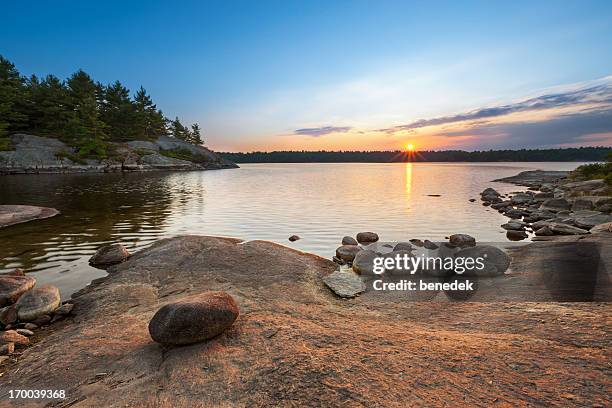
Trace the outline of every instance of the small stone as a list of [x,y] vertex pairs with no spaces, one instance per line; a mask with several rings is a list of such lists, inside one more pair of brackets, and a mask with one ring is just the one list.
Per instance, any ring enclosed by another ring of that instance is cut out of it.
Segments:
[[39,326],[33,323],[28,323],[30,322],[26,323],[25,323],[23,327],[28,330],[34,330],[38,329]]
[[45,314],[45,315],[40,316],[33,320],[32,323],[37,325],[38,326],[42,326],[47,324],[51,322],[51,318],[49,315]]
[[457,247],[463,248],[464,247],[472,247],[476,245],[476,241],[475,238],[467,234],[454,234],[449,237],[449,243],[454,246]]
[[74,307],[74,304],[70,303],[66,303],[62,305],[55,311],[56,316],[57,315],[61,315],[64,316],[69,315],[72,311]]
[[99,248],[93,256],[89,260],[89,264],[96,266],[105,266],[120,263],[126,260],[130,255],[128,251],[123,245],[119,244],[113,244],[109,245],[105,245]]
[[375,233],[371,232],[361,232],[357,234],[356,238],[359,244],[360,243],[371,243],[376,242],[379,240],[379,236]]
[[424,240],[423,244],[424,248],[431,250],[435,250],[439,248],[439,246],[438,245],[434,243],[429,240]]
[[357,275],[351,272],[344,272],[336,271],[328,275],[323,278],[323,282],[338,296],[344,298],[353,298],[366,290],[366,286]]
[[[411,243],[405,242],[400,242],[394,246],[393,251],[398,251],[402,250],[407,251],[411,251],[414,249]],[[418,240],[419,242],[421,241],[419,240]]]
[[149,323],[149,332],[153,340],[161,344],[182,345],[195,343],[210,339],[222,333],[232,325],[239,315],[239,308],[232,296],[224,292],[208,292],[184,301],[168,304],[158,310]]
[[288,238],[288,239],[290,242],[294,242],[300,239],[300,237],[296,235],[293,235]]
[[16,329],[16,332],[21,335],[28,337],[30,337],[34,335],[34,334],[31,330],[25,329]]
[[494,189],[490,187],[487,188],[481,192],[481,196],[500,196],[500,193],[498,192]]
[[9,355],[13,353],[15,349],[15,343],[11,342],[8,342],[10,343],[0,345],[0,356],[5,356]]
[[348,236],[346,236],[342,238],[342,245],[358,245],[358,244],[357,240],[352,237]]
[[508,230],[506,234],[507,238],[510,240],[515,241],[522,240],[528,238],[528,236],[524,231]]
[[336,251],[336,256],[346,262],[352,262],[358,252],[363,251],[361,250],[363,249],[358,246],[350,245],[343,245],[339,247],[338,247]]
[[475,202],[477,200],[473,198],[472,198],[467,201],[471,202]]
[[[419,239],[410,239],[409,242],[418,247],[423,247],[424,245],[423,241]],[[399,249],[403,249],[405,248],[401,248]]]
[[29,340],[27,337],[20,334],[14,330],[8,330],[0,333],[0,344],[14,343],[18,345],[29,345]]
[[506,230],[524,231],[525,229],[526,223],[522,222],[512,221],[509,222],[501,225],[502,228]]
[[17,311],[14,305],[11,305],[0,309],[0,323],[6,326],[15,323],[17,320]]

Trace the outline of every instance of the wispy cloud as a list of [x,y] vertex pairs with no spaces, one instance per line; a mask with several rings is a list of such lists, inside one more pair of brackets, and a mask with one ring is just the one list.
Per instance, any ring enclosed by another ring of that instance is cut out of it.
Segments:
[[306,128],[298,129],[293,132],[293,134],[298,135],[303,135],[307,136],[318,137],[334,133],[344,133],[350,131],[352,127],[345,126],[347,127],[331,126],[323,126],[325,127]]

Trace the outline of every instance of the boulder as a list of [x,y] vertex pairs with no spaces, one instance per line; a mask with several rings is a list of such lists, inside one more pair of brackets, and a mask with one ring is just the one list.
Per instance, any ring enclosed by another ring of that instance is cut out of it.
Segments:
[[356,274],[349,272],[334,271],[334,272],[324,277],[323,281],[327,287],[331,290],[338,296],[344,298],[353,298],[366,290],[366,286]]
[[557,222],[552,222],[547,225],[555,234],[568,235],[577,235],[588,234],[590,231],[583,229],[566,224]]
[[512,196],[511,200],[510,200],[513,205],[524,204],[531,202],[533,200],[533,196],[531,194],[525,193],[519,193]]
[[507,238],[510,240],[515,241],[522,240],[528,238],[528,234],[523,231],[508,230],[506,234]]
[[352,262],[354,259],[357,253],[363,250],[363,249],[358,246],[352,245],[342,245],[336,249],[336,256],[346,262]]
[[546,210],[554,211],[569,210],[570,208],[570,203],[564,198],[553,198],[547,200],[542,203],[541,209]]
[[149,323],[148,327],[152,340],[165,345],[183,345],[197,343],[214,337],[220,334],[231,326],[239,315],[239,308],[232,296],[224,292],[206,292],[190,299],[165,305],[157,311]]
[[0,306],[11,304],[17,301],[19,297],[29,290],[34,286],[36,281],[35,278],[29,276],[9,275],[0,275]]
[[94,266],[104,266],[116,264],[120,263],[126,260],[130,255],[128,251],[123,245],[119,244],[111,244],[109,245],[105,245],[99,248],[93,256],[89,259],[89,263]]
[[288,238],[288,239],[290,242],[294,242],[300,239],[300,237],[296,235],[293,235]]
[[597,225],[612,222],[612,215],[604,214],[595,214],[593,215],[589,215],[581,217],[579,216],[575,218],[573,224],[577,227],[585,229],[590,229]]
[[342,238],[342,245],[358,245],[358,244],[357,240],[350,236],[346,236]]
[[16,307],[19,320],[24,321],[31,321],[35,320],[41,316],[54,312],[59,307],[61,300],[59,290],[57,287],[50,285],[42,285],[31,290],[19,298],[15,306]]
[[397,251],[401,250],[410,251],[414,250],[414,249],[411,243],[407,242],[400,242],[393,247],[393,251]]
[[461,248],[468,247],[473,247],[477,244],[475,238],[467,234],[454,234],[449,237],[449,243],[453,246]]
[[476,268],[469,270],[465,270],[462,274],[466,276],[473,276],[486,277],[503,275],[510,265],[510,257],[502,250],[494,246],[488,245],[477,245],[477,246],[460,250],[455,254],[455,258],[470,258],[476,261],[478,257],[485,266],[481,269]]
[[379,256],[377,253],[371,250],[364,250],[357,253],[352,263],[352,269],[357,273],[362,275],[367,274],[373,274],[373,267],[374,259]]
[[[418,247],[423,247],[424,245],[423,241],[419,239],[410,239],[409,242]],[[399,248],[402,249],[404,248]],[[395,249],[397,249],[396,247]]]
[[573,211],[582,210],[592,210],[594,206],[592,201],[578,198],[574,200],[571,207]]
[[359,243],[371,243],[376,242],[379,240],[379,236],[375,233],[371,232],[361,232],[357,234],[356,238]]
[[509,222],[501,225],[502,228],[506,230],[524,231],[527,225],[525,222],[515,221],[513,220]]
[[439,246],[438,245],[434,243],[429,240],[425,240],[423,243],[424,248],[431,250],[435,250],[439,248]]
[[0,333],[0,344],[4,344],[13,343],[17,345],[29,345],[29,338],[18,333],[14,330],[8,330]]
[[482,196],[496,196],[497,198],[501,194],[494,189],[490,187],[488,187],[479,194]]

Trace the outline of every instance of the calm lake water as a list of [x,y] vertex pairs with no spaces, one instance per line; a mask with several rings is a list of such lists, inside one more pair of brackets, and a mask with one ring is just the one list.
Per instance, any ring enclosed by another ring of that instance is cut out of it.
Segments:
[[[65,298],[106,272],[88,266],[87,260],[101,244],[119,242],[134,251],[145,247],[157,239],[184,234],[215,235],[268,240],[330,258],[343,235],[354,235],[360,231],[375,231],[386,241],[414,238],[440,240],[452,233],[468,233],[483,241],[501,242],[506,240],[501,224],[508,220],[496,211],[468,200],[476,197],[485,187],[493,186],[502,193],[516,191],[519,187],[489,181],[530,169],[571,170],[581,163],[398,163],[384,164],[364,163],[318,164],[244,164],[240,169],[194,172],[110,174],[22,175],[0,177],[0,203],[37,205],[57,208],[63,213],[55,218],[18,225],[0,230],[0,272],[20,267],[35,275],[39,282],[56,284]],[[303,239],[292,244],[286,239],[295,233]]]

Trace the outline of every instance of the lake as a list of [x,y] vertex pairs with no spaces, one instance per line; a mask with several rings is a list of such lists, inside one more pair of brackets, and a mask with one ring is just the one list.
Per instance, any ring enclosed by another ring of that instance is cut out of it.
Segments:
[[[361,231],[375,231],[386,241],[399,241],[414,238],[440,240],[452,233],[468,233],[480,241],[505,242],[505,232],[500,226],[507,218],[477,201],[469,202],[469,198],[477,198],[484,188],[492,186],[502,193],[520,190],[517,186],[489,181],[527,170],[571,170],[582,163],[433,163],[243,164],[240,169],[192,172],[163,172],[112,174],[20,175],[0,177],[0,203],[37,205],[57,208],[63,213],[55,218],[22,224],[0,230],[0,272],[20,267],[33,274],[40,283],[51,283],[59,287],[64,298],[107,272],[89,266],[87,260],[101,244],[120,242],[133,251],[144,248],[157,239],[184,234],[215,235],[267,240],[330,258],[344,235],[354,235]],[[301,240],[291,243],[286,239],[293,234],[300,235]]]

